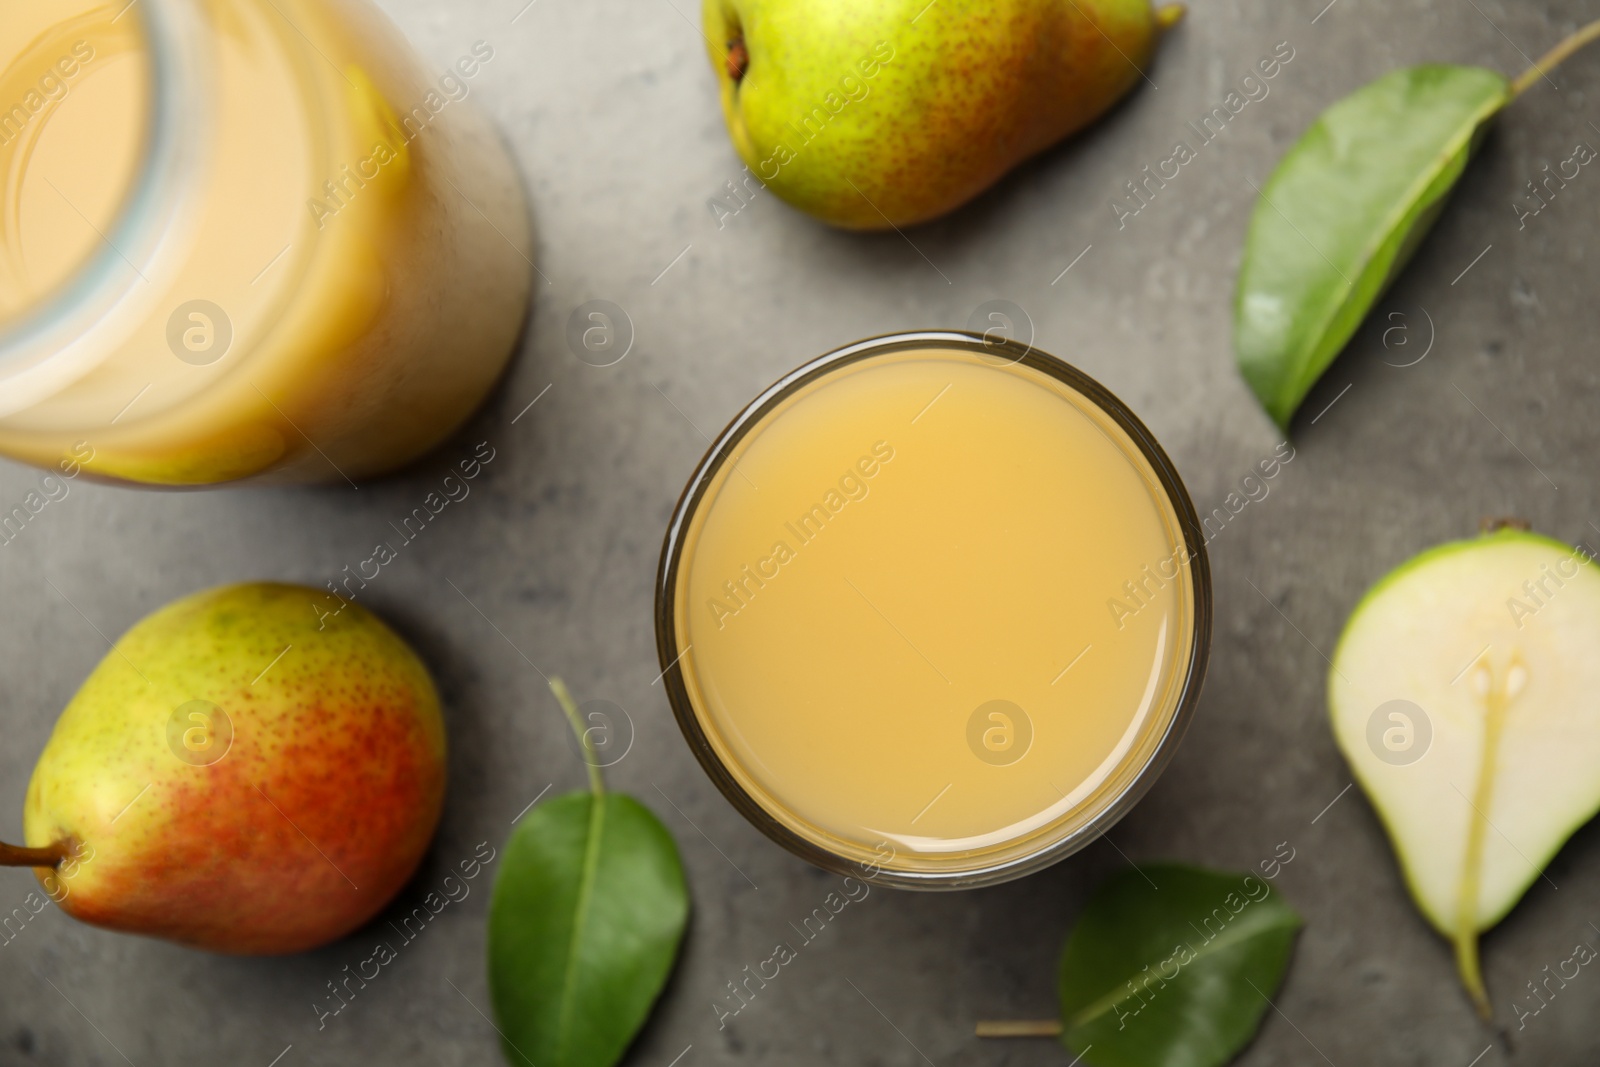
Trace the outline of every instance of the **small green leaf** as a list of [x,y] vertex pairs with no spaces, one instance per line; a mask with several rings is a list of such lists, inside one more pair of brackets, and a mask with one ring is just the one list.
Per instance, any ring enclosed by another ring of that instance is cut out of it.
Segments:
[[1269,414],[1285,430],[1295,410],[1414,252],[1437,217],[1487,124],[1510,99],[1510,82],[1498,72],[1476,67],[1429,65],[1392,71],[1329,107],[1282,159],[1262,190],[1250,224],[1240,271],[1235,306],[1235,347],[1240,370]]
[[625,794],[575,792],[537,806],[521,821],[508,843],[494,889],[489,915],[489,965],[491,994],[508,1061],[518,1067],[613,1067],[647,1018],[676,961],[689,912],[688,893],[680,858],[670,833],[645,806]]
[[1175,865],[1159,865],[1127,870],[1112,877],[1093,895],[1068,940],[1061,959],[1059,984],[1064,1044],[1094,1067],[1217,1067],[1233,1058],[1253,1037],[1285,970],[1301,919],[1262,878]]

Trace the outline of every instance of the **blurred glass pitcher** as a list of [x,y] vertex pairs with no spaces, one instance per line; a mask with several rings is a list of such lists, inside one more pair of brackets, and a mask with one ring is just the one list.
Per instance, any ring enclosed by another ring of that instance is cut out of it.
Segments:
[[0,453],[44,467],[131,483],[190,487],[242,479],[279,482],[350,481],[398,467],[440,443],[478,406],[511,355],[526,311],[532,256],[526,203],[511,157],[468,96],[496,53],[487,42],[466,43],[449,68],[430,69],[368,0],[52,0],[0,8]]

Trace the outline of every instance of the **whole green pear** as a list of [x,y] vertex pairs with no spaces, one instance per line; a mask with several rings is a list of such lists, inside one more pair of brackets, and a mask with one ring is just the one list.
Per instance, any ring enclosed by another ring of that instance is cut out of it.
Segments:
[[703,0],[704,31],[732,141],[754,176],[793,206],[835,225],[856,230],[901,227],[943,215],[977,195],[1018,164],[1091,122],[1140,80],[1161,33],[1183,15],[1180,4],[1154,10],[1146,0]]
[[89,676],[62,714],[34,772],[25,801],[26,850],[0,845],[0,861],[33,865],[52,898],[67,912],[88,923],[226,953],[281,954],[306,950],[345,935],[365,923],[398,892],[414,872],[435,831],[444,795],[446,742],[438,698],[426,668],[407,644],[370,612],[315,589],[257,582],[208,590],[167,605],[133,626]]

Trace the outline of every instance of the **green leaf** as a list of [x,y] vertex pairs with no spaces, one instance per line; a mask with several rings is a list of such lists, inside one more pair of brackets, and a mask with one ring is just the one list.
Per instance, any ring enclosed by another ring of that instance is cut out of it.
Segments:
[[1250,224],[1240,271],[1235,306],[1235,347],[1240,370],[1268,413],[1284,430],[1301,402],[1408,260],[1437,217],[1488,123],[1509,100],[1510,82],[1498,72],[1476,67],[1429,65],[1392,71],[1329,107],[1282,159],[1262,190]]
[[508,1061],[516,1067],[612,1067],[621,1057],[648,1016],[674,965],[688,918],[688,893],[679,853],[669,832],[645,806],[625,794],[577,792],[560,796],[533,809],[518,826],[507,845],[489,909],[489,967],[492,998]]
[[1215,1067],[1230,1060],[1252,1039],[1285,971],[1301,919],[1262,878],[1175,865],[1158,865],[1126,870],[1108,880],[1089,902],[1068,940],[1061,958],[1059,984],[1064,1044],[1087,1063],[1100,1067]]

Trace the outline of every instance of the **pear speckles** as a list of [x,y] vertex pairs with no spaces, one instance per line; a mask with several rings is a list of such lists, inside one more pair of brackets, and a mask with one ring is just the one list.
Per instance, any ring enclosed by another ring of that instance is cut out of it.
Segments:
[[437,695],[424,665],[401,639],[365,609],[347,603],[336,619],[321,619],[322,592],[292,585],[256,583],[204,591],[156,611],[124,634],[65,709],[35,771],[24,812],[27,840],[44,846],[65,836],[96,848],[61,907],[85,921],[225,952],[259,954],[301,951],[341,936],[370,918],[396,893],[418,864],[437,824],[445,785],[445,736]]
[[1182,17],[1180,4],[1153,10],[1149,0],[901,0],[885,3],[816,5],[800,0],[715,0],[704,5],[704,35],[731,140],[753,176],[787,202],[831,224],[851,229],[886,230],[937,218],[976,196],[1014,167],[1093,121],[1142,81],[1161,34]]

